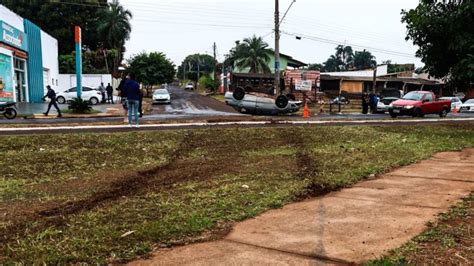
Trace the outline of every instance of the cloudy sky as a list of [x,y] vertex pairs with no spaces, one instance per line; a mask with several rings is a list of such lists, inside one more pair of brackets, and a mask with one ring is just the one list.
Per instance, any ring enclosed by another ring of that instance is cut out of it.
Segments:
[[[262,36],[274,48],[273,24],[274,0],[120,0],[122,4],[133,13],[131,38],[126,45],[127,50],[126,57],[144,51],[148,52],[157,51],[165,53],[176,65],[180,64],[187,55],[195,53],[206,53],[212,55],[212,45],[216,41],[218,58],[220,62],[237,41],[252,35]],[[420,67],[422,62],[414,56],[416,49],[411,43],[405,41],[406,28],[401,22],[400,10],[415,8],[419,0],[296,0],[282,25],[281,52],[307,63],[321,63],[334,53],[334,48],[338,44],[352,45],[355,50],[367,49],[375,55],[378,63],[388,59],[398,63],[414,63]],[[280,0],[280,12],[285,12],[292,0]],[[296,40],[295,35],[301,36],[302,40]]]

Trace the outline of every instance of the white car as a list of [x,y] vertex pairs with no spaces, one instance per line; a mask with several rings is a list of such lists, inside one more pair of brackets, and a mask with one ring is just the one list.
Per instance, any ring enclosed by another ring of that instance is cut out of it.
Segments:
[[185,89],[186,90],[194,90],[194,83],[190,82],[186,84]]
[[[99,103],[102,98],[102,96],[101,92],[95,89],[88,87],[82,87],[82,91],[81,98],[84,100],[88,101],[92,104],[95,105]],[[56,94],[56,99],[59,104],[63,104],[74,99],[75,98],[77,98],[77,89],[78,88],[74,87],[62,92],[60,92]]]
[[474,112],[474,99],[468,99],[470,100],[466,100],[462,105],[461,108],[461,112]]
[[154,91],[152,98],[153,102],[153,104],[158,103],[163,103],[170,104],[171,102],[171,98],[170,94],[167,89],[163,89],[165,88]]
[[275,99],[271,98],[266,95],[261,94],[255,95],[247,93],[242,100],[235,99],[232,92],[226,92],[225,97],[225,102],[236,110],[241,113],[253,114],[262,115],[274,115],[292,113],[299,111],[303,104],[301,101],[294,101],[290,100],[285,108],[278,108],[275,103]]
[[442,97],[438,100],[451,100],[451,110],[453,110],[455,109],[459,111],[462,105],[462,101],[457,97]]

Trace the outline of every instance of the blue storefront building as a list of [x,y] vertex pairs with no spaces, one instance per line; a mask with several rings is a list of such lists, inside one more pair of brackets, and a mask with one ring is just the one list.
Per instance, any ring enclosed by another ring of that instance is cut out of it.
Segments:
[[34,103],[41,102],[47,84],[57,89],[59,76],[58,53],[58,47],[57,40],[50,36],[29,20],[22,18],[4,6],[0,5],[0,101],[5,101],[28,102]]

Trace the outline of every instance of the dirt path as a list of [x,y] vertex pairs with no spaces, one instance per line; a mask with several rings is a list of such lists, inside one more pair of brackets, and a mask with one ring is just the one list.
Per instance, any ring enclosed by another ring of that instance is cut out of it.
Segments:
[[461,152],[451,152],[439,153],[429,160],[395,170],[376,179],[362,182],[350,188],[302,202],[288,205],[281,209],[269,211],[259,217],[237,224],[229,235],[222,240],[157,251],[150,260],[135,261],[130,265],[225,265],[233,264],[256,265],[262,264],[283,265],[344,264],[359,263],[380,257],[388,251],[398,247],[424,230],[426,223],[474,190],[474,149],[468,149]]

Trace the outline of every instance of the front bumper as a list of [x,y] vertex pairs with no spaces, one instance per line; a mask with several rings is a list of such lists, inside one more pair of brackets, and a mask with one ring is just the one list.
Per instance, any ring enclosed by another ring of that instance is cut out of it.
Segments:
[[462,112],[474,112],[474,107],[466,106],[462,106],[460,110]]
[[408,109],[401,107],[389,107],[388,110],[390,114],[394,114],[400,116],[412,116],[414,111],[414,108]]
[[170,99],[153,99],[153,103],[170,103]]

